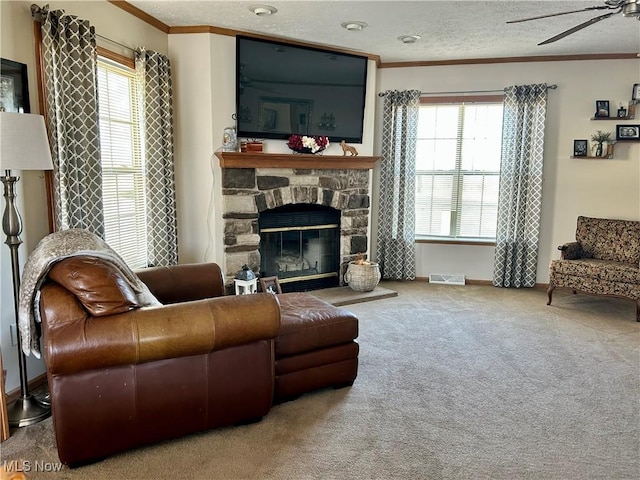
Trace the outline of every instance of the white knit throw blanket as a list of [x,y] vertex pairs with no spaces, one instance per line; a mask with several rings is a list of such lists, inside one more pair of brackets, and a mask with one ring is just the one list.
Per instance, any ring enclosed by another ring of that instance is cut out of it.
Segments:
[[122,258],[97,235],[82,229],[71,229],[55,232],[42,239],[27,259],[25,264],[20,288],[18,314],[18,322],[21,339],[21,347],[25,354],[31,354],[40,359],[40,339],[35,323],[41,321],[39,308],[40,288],[52,266],[57,262],[65,258],[82,255],[97,257],[102,259],[118,270],[128,282],[136,294],[139,303],[143,306],[156,305],[160,304],[143,283],[128,266]]

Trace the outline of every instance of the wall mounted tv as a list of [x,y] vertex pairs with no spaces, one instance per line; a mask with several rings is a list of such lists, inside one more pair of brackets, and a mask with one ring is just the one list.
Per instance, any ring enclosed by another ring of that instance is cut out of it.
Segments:
[[368,57],[242,36],[236,36],[236,108],[238,137],[286,139],[292,134],[328,136],[331,141],[362,143]]

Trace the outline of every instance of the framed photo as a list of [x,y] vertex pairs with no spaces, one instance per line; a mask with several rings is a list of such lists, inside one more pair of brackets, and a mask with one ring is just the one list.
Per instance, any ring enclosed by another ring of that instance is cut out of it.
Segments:
[[576,157],[586,157],[588,153],[588,142],[589,141],[580,139],[581,140],[574,140],[573,156]]
[[632,100],[640,100],[640,83],[635,83],[632,90]]
[[26,113],[30,113],[30,106],[28,89],[27,66],[21,63],[5,59],[0,59],[0,111]]
[[259,279],[262,293],[263,292],[275,294],[281,294],[282,292],[281,287],[278,280],[278,277],[274,276],[269,277],[264,277]]
[[640,140],[640,125],[630,125],[616,125],[616,140]]
[[597,100],[596,103],[596,110],[595,117],[608,117],[610,116],[609,111],[609,101],[605,100]]

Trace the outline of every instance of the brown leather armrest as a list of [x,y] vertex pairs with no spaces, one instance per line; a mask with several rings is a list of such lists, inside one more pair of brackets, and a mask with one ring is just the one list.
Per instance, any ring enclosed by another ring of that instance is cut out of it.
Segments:
[[51,374],[64,374],[120,365],[135,364],[177,357],[196,355],[237,345],[275,338],[280,327],[280,311],[277,299],[272,294],[262,294],[223,297],[156,307],[147,307],[120,314],[102,317],[91,317],[81,308],[73,295],[58,285],[50,284],[41,290],[41,313],[43,321],[46,357],[48,369]]
[[224,281],[220,267],[214,263],[198,263],[196,264],[185,264],[166,267],[154,267],[136,271],[137,275],[147,286],[153,295],[163,304],[175,303],[223,296],[225,292]]

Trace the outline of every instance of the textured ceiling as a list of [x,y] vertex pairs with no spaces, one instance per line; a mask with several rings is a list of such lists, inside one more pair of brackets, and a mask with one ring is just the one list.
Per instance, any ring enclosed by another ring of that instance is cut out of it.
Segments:
[[[590,54],[603,53],[640,53],[640,20],[619,14],[613,16],[549,45],[537,46],[541,41],[606,12],[598,11],[582,12],[516,24],[507,24],[505,21],[605,4],[602,0],[588,1],[435,1],[425,0],[403,1],[331,1],[323,0],[301,1],[204,1],[180,0],[176,1],[135,0],[128,2],[170,26],[196,26],[207,25],[343,48],[380,56],[382,63],[395,62],[428,61],[524,56]],[[276,14],[266,17],[258,17],[249,10],[249,5],[268,4],[278,9]],[[363,21],[369,26],[358,32],[348,31],[340,26],[344,21]],[[403,44],[397,39],[400,35],[422,35],[422,40],[413,44]]]

